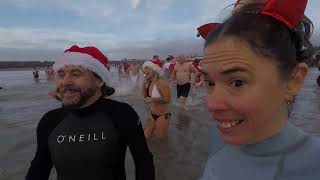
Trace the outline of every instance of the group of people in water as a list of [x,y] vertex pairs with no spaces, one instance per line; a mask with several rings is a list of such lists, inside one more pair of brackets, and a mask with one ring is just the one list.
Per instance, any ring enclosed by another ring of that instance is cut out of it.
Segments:
[[[45,73],[47,80],[53,80],[54,78],[54,71],[52,66],[46,66],[45,69]],[[33,69],[32,74],[33,72],[33,79],[37,81],[39,78],[40,77],[38,68],[34,66]]]
[[[159,60],[159,56],[154,56],[153,60],[145,62],[142,66],[143,71],[145,76],[141,87],[145,102],[149,104],[150,111],[150,115],[145,129],[145,136],[148,141],[152,136],[155,132],[157,138],[161,141],[166,138],[170,119],[172,115],[169,109],[169,105],[171,101],[171,96],[170,83],[175,84],[176,86],[177,97],[178,101],[181,105],[185,105],[188,96],[190,91],[191,85],[197,84],[195,82],[196,78],[200,73],[194,66],[191,62],[187,62],[186,55],[180,54],[174,59],[172,55],[170,60],[165,63],[170,63],[174,65],[173,67],[168,66]],[[192,78],[192,74],[194,74],[194,78]]]
[[[198,68],[187,62],[185,55],[179,55],[174,58],[176,62],[170,74],[164,75],[163,65],[157,56],[143,63],[142,68],[144,76],[141,87],[145,102],[149,105],[150,113],[148,122],[144,128],[137,113],[129,104],[108,99],[114,92],[109,85],[109,59],[95,47],[83,47],[73,46],[65,51],[63,55],[55,61],[53,68],[58,75],[54,95],[62,103],[62,107],[48,112],[41,119],[37,128],[37,151],[26,176],[26,180],[48,179],[52,166],[56,168],[58,179],[106,179],[125,180],[125,155],[128,146],[134,159],[136,180],[155,180],[155,168],[152,154],[149,149],[147,141],[155,134],[159,140],[164,140],[171,116],[168,106],[171,100],[170,81],[176,81],[178,102],[184,104],[192,84],[197,84],[190,77],[193,72],[196,78],[200,73],[207,91],[206,105],[216,125],[212,130],[215,135],[211,137],[209,155],[201,180],[278,180],[282,179],[299,180],[318,180],[320,176],[320,140],[302,131],[291,123],[289,107],[301,89],[308,72],[308,67],[305,61],[312,53],[313,47],[309,41],[312,30],[312,23],[304,14],[308,0],[237,0],[231,16],[221,23],[206,27],[202,34],[205,40],[203,59]],[[134,71],[138,74],[138,65],[131,65],[123,72]]]
[[[171,55],[167,58],[166,62],[161,60],[158,55],[154,55],[152,59],[141,64],[136,61],[132,61],[131,63],[121,63],[115,66],[118,68],[119,76],[119,80],[124,79],[128,80],[134,87],[134,90],[141,90],[141,94],[144,98],[145,103],[147,103],[150,110],[150,114],[144,129],[146,139],[150,140],[154,134],[161,141],[166,139],[170,120],[172,115],[169,108],[171,100],[171,87],[175,84],[177,95],[178,103],[184,106],[189,95],[191,86],[201,86],[203,83],[200,77],[201,75],[199,69],[199,59],[188,60],[188,59],[184,54],[180,54],[175,57]],[[58,93],[53,91],[48,94],[60,100],[62,98],[57,97]]]

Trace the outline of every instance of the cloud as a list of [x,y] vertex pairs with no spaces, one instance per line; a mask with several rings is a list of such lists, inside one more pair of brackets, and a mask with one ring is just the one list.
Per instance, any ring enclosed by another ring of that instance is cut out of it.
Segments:
[[115,41],[119,38],[116,35],[104,33],[85,33],[77,31],[57,30],[46,29],[28,28],[8,28],[0,27],[0,38],[2,41],[0,47],[5,48],[31,49],[62,49],[70,45],[75,43],[80,44],[95,44],[98,46],[105,46],[112,47],[112,45],[116,45]]
[[137,8],[139,5],[141,1],[139,0],[131,0],[132,7],[133,9],[137,9]]
[[[203,47],[203,41],[199,39],[191,39],[179,39],[168,41],[161,41],[157,43],[148,42],[144,42],[145,44],[149,44],[149,46],[135,46],[134,44],[124,45],[108,49],[104,47],[100,47],[100,50],[105,54],[112,60],[120,60],[126,58],[146,59],[150,59],[153,55],[158,54],[163,60],[170,54],[176,55],[177,54],[183,53],[187,55],[201,55]],[[59,50],[51,49],[28,49],[6,48],[0,47],[0,55],[1,53],[0,61],[53,61],[54,58],[63,52],[63,49]]]
[[33,49],[24,49],[8,48],[4,48],[0,47],[0,52],[1,56],[0,57],[0,61],[52,61],[54,57],[55,57],[61,54],[63,52],[60,50],[47,50],[43,49],[39,50]]
[[102,17],[106,17],[110,16],[115,12],[115,8],[110,6],[104,6],[104,4],[99,4],[94,2],[94,1],[92,2],[87,4],[87,6],[84,6],[84,4],[77,4],[79,3],[72,4],[71,3],[69,7],[65,6],[63,7],[64,9],[73,11],[76,15],[81,16],[88,17],[93,16]]
[[235,3],[235,0],[227,0],[223,1],[219,0],[203,0],[201,3],[201,7],[202,11],[201,12],[199,22],[200,20],[202,24],[209,22],[219,22],[223,21],[231,12],[232,8],[233,7],[225,8],[232,4]]
[[1,0],[2,1],[0,4],[4,4],[3,3],[11,5],[21,9],[29,10],[42,11],[40,10],[47,11],[68,11],[72,13],[77,16],[96,17],[105,17],[110,16],[113,14],[120,4],[116,1],[104,2],[106,1],[97,0],[93,0],[89,1],[85,0],[76,0],[78,1],[70,0],[53,0],[55,1],[49,0]]
[[[236,1],[234,0],[202,0],[197,2],[190,0],[184,0],[184,4],[181,4],[180,0],[130,0],[123,1],[115,0],[110,0],[106,1],[102,0],[34,0],[1,0],[0,5],[8,5],[13,6],[18,10],[30,11],[41,14],[44,12],[50,14],[51,12],[60,13],[62,18],[66,14],[80,17],[81,23],[91,27],[95,27],[95,22],[100,24],[95,28],[84,30],[82,25],[72,24],[73,29],[58,29],[55,27],[38,28],[26,27],[19,27],[19,22],[13,23],[15,27],[0,27],[0,37],[1,41],[0,46],[0,60],[5,59],[11,59],[4,54],[11,55],[14,60],[23,59],[38,60],[51,56],[73,44],[86,45],[94,45],[104,50],[107,54],[111,54],[111,59],[132,58],[146,58],[150,57],[154,54],[159,54],[165,56],[182,52],[189,54],[202,53],[202,46],[203,40],[195,38],[196,32],[196,28],[202,24],[218,20],[222,20],[230,13],[230,9],[223,9]],[[320,20],[318,12],[319,3],[315,0],[310,0],[306,14],[314,21],[315,27],[315,31],[311,41],[316,45],[320,45]],[[41,27],[41,22],[35,22],[35,27]],[[181,14],[185,13],[193,15],[187,18]],[[110,30],[111,33],[95,33],[102,32]],[[6,53],[5,49],[9,52],[16,52],[14,53]],[[97,20],[93,18],[102,18]]]
[[119,60],[123,58],[131,58],[146,59],[150,58],[155,54],[159,55],[163,59],[167,57],[170,54],[176,55],[177,54],[183,53],[187,55],[201,55],[203,50],[203,40],[199,38],[193,37],[195,38],[189,38],[165,40],[156,40],[158,41],[153,40],[137,42],[136,44],[131,43],[129,44],[120,46],[116,48],[110,49],[107,52],[112,55],[112,59]]

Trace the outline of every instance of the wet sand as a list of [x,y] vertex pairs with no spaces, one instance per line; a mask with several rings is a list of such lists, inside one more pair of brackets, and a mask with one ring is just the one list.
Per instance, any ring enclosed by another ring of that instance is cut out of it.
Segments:
[[[36,145],[36,139],[35,132],[37,124],[43,114],[51,109],[59,107],[59,103],[48,97],[47,93],[53,87],[53,82],[48,82],[44,79],[40,78],[38,83],[34,82],[30,77],[28,71],[18,72],[9,72],[0,72],[0,77],[6,77],[5,88],[0,91],[0,180],[14,180],[23,179],[29,167],[30,161],[34,157]],[[193,89],[191,100],[186,110],[173,103],[171,106],[173,116],[169,128],[169,137],[167,141],[160,143],[153,139],[149,145],[154,157],[157,180],[173,180],[178,178],[185,180],[196,180],[201,176],[208,154],[209,132],[213,122],[200,97],[204,95],[204,90],[197,94]],[[293,107],[290,121],[300,127],[307,132],[320,137],[320,89],[316,84],[316,78],[319,73],[314,67],[310,73],[306,82]],[[115,78],[113,84],[119,92],[113,99],[126,102],[132,105],[138,113],[144,124],[147,116],[148,112],[142,98],[136,94],[128,91],[126,86],[122,86],[118,83],[126,84]],[[134,179],[134,171],[133,160],[128,150],[126,161],[127,180]],[[50,179],[56,179],[54,170],[53,169]],[[115,77],[117,72],[113,72]]]

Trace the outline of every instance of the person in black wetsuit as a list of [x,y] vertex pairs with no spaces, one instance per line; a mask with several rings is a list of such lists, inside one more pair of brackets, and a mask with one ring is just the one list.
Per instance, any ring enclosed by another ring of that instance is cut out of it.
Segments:
[[125,167],[125,158],[127,146],[129,147],[135,163],[135,176],[137,180],[155,180],[154,170],[153,157],[148,148],[141,123],[138,114],[130,105],[112,100],[103,98],[106,95],[111,95],[115,91],[106,87],[106,83],[108,76],[108,71],[105,65],[108,62],[106,57],[97,49],[93,47],[80,48],[74,45],[70,49],[66,50],[62,57],[57,59],[54,65],[54,69],[58,74],[57,85],[62,104],[62,108],[49,111],[41,118],[37,128],[37,151],[26,176],[26,180],[44,180],[49,178],[51,168],[54,166],[57,172],[57,180],[126,180]]
[[33,77],[34,79],[38,79],[39,77],[39,72],[36,67],[33,67]]

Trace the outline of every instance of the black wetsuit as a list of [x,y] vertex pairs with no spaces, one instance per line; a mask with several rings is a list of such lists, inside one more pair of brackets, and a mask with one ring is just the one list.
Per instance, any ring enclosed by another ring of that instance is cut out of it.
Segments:
[[38,71],[34,71],[33,73],[33,77],[36,79],[40,78],[39,77],[39,75]]
[[37,151],[35,157],[32,161],[25,180],[43,180],[48,179],[52,166],[56,168],[58,180],[126,180],[125,169],[125,156],[128,145],[134,160],[136,172],[136,180],[155,180],[155,173],[152,154],[149,150],[144,136],[144,132],[138,115],[132,107],[127,104],[107,99],[100,98],[97,102],[86,108],[78,110],[67,110],[60,108],[46,113],[41,119],[37,128]]

